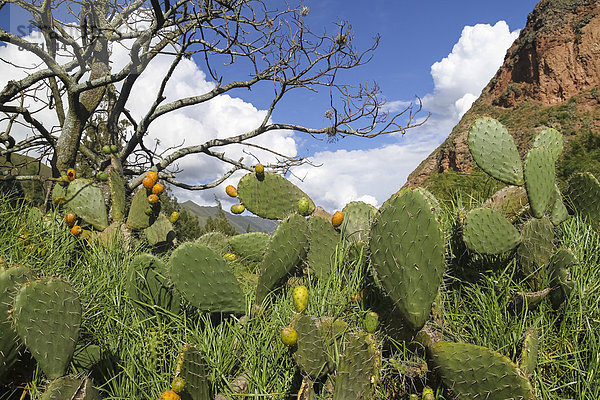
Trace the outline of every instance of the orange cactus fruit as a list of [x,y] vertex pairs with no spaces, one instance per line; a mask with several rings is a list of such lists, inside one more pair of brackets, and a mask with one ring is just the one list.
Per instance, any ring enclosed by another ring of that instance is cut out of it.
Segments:
[[155,181],[154,181],[148,177],[144,177],[142,181],[142,185],[147,189],[152,189],[155,183]]
[[334,227],[338,227],[342,224],[344,217],[343,213],[339,211],[336,211],[333,215],[331,221],[331,222]]
[[65,216],[65,220],[66,224],[70,227],[73,227],[75,223],[76,219],[76,215],[73,213],[67,213]]
[[230,185],[228,185],[225,190],[227,195],[228,195],[231,197],[237,197],[238,193],[236,188],[234,186]]
[[154,204],[158,202],[159,201],[159,197],[155,194],[152,194],[148,196],[148,201],[150,204]]
[[165,187],[161,184],[159,183],[157,183],[153,185],[152,189],[152,193],[157,195],[163,192]]
[[150,178],[153,182],[154,183],[156,183],[158,180],[158,172],[154,171],[148,171],[146,177]]
[[76,179],[76,171],[73,169],[68,169],[67,172],[67,177],[69,181],[72,181]]
[[76,225],[71,228],[71,233],[76,236],[81,234],[83,231],[82,227],[78,225]]
[[171,390],[167,390],[160,396],[158,400],[180,400],[180,397],[175,391]]

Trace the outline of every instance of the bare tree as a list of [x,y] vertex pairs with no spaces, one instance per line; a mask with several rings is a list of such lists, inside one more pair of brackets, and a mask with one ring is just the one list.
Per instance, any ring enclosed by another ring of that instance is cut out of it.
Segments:
[[[138,0],[2,0],[0,6],[19,7],[31,17],[30,22],[43,37],[43,46],[38,45],[15,33],[0,29],[0,39],[39,57],[42,65],[21,79],[10,80],[0,92],[0,112],[4,113],[0,152],[4,156],[33,149],[52,169],[53,180],[69,169],[82,163],[97,171],[115,167],[124,176],[130,190],[141,183],[143,170],[153,168],[160,172],[161,177],[176,186],[193,190],[215,187],[239,169],[250,169],[253,159],[232,159],[222,150],[232,145],[244,145],[248,154],[259,150],[273,153],[278,161],[267,166],[276,169],[300,164],[307,160],[279,153],[275,150],[252,143],[251,139],[278,130],[290,130],[325,139],[351,135],[369,138],[388,133],[401,132],[416,125],[415,116],[420,109],[420,104],[393,115],[385,112],[378,87],[374,85],[352,86],[339,82],[338,73],[367,63],[379,42],[378,36],[368,49],[356,50],[348,23],[340,22],[332,34],[317,34],[305,23],[308,7],[292,8],[283,3],[280,9],[272,9],[274,1],[257,0],[165,0],[163,4]],[[208,102],[223,94],[253,87],[262,83],[270,83],[273,94],[262,122],[251,130],[225,138],[215,138],[198,145],[186,145],[160,152],[143,145],[150,127],[158,118],[174,111]],[[327,126],[311,127],[286,122],[272,122],[273,113],[283,98],[298,88],[328,93],[330,100]],[[125,105],[140,75],[158,54],[168,54],[171,58],[170,66],[164,76],[157,77],[161,82],[152,104],[141,118],[135,118]],[[208,91],[166,102],[165,90],[181,60],[192,57],[217,84]],[[230,170],[212,182],[199,185],[180,182],[176,176],[176,165],[179,160],[193,155],[209,157],[229,165]],[[99,151],[101,143],[84,140],[86,134],[100,119],[107,142],[119,146],[117,157],[110,157]],[[110,61],[112,46],[126,43],[128,48],[128,64],[116,71]],[[55,127],[45,126],[36,114],[47,108],[54,110],[59,124]],[[245,79],[232,79],[223,65],[247,65],[247,73]],[[12,133],[16,124],[30,128],[33,134],[21,139]],[[41,106],[37,109],[27,108],[24,103],[34,97]],[[40,179],[35,176],[20,176],[11,179]],[[125,122],[130,129],[122,129]]]

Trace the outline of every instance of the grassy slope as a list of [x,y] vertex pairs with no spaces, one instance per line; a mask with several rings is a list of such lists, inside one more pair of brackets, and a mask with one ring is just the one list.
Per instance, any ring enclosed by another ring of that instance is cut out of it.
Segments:
[[[137,311],[125,291],[126,272],[132,257],[145,250],[141,248],[128,249],[120,242],[107,249],[74,239],[61,224],[40,222],[38,217],[29,217],[26,208],[11,205],[4,199],[0,199],[0,218],[4,223],[0,236],[0,253],[7,263],[23,263],[31,266],[40,275],[60,275],[72,283],[81,295],[84,308],[84,321],[79,342],[101,346],[107,362],[102,362],[91,375],[108,399],[152,399],[168,388],[173,373],[178,350],[185,343],[193,342],[206,354],[213,390],[233,399],[229,382],[242,373],[247,376],[249,394],[260,397],[269,394],[276,399],[287,399],[291,393],[298,390],[300,379],[289,352],[278,339],[280,329],[288,324],[294,313],[289,290],[280,291],[272,297],[273,305],[262,315],[249,318],[242,324],[235,318],[219,318],[187,308],[180,316],[157,311],[150,319]],[[529,325],[536,325],[541,333],[541,355],[534,379],[537,392],[541,399],[588,399],[600,397],[599,344],[597,336],[600,326],[600,237],[578,219],[572,219],[560,229],[562,243],[574,250],[581,262],[572,273],[577,287],[570,299],[555,313],[545,302],[538,310],[514,314],[507,310],[512,291],[527,290],[523,279],[516,273],[513,259],[509,257],[465,257],[460,245],[449,250],[449,264],[443,292],[442,325],[438,327],[449,340],[459,340],[492,347],[515,360],[519,354],[522,335]],[[310,291],[308,313],[317,316],[343,317],[352,327],[359,327],[366,305],[350,299],[362,286],[364,270],[348,262],[340,251],[333,276],[326,282],[305,281]],[[405,398],[407,391],[414,392],[424,384],[437,385],[423,377],[410,378],[400,374],[401,365],[423,365],[423,354],[386,335],[392,330],[381,330],[376,334],[386,348],[378,399]],[[38,371],[31,384],[33,394],[39,393],[45,381]],[[444,225],[452,225],[455,208],[444,213]],[[250,309],[253,295],[249,289],[246,293]],[[393,322],[383,319],[382,326],[388,326]],[[11,393],[5,392],[0,399],[7,399]],[[18,389],[13,394],[18,397],[23,390]],[[438,398],[443,398],[442,391],[438,390]]]

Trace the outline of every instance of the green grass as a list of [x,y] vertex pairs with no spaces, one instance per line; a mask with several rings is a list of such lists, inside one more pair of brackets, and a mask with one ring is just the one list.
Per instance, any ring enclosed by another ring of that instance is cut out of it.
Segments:
[[[213,393],[221,393],[227,398],[260,398],[291,399],[299,389],[302,379],[289,350],[279,340],[279,331],[289,324],[294,315],[290,288],[285,287],[271,294],[262,313],[245,316],[222,316],[199,312],[186,304],[178,316],[162,309],[150,314],[141,311],[127,295],[126,284],[127,271],[132,258],[149,249],[117,241],[108,247],[74,238],[62,223],[60,214],[51,213],[43,218],[24,204],[0,196],[0,254],[6,264],[20,263],[28,265],[40,276],[59,275],[72,284],[80,294],[84,311],[77,358],[85,345],[101,349],[102,359],[90,373],[105,399],[155,399],[170,386],[179,350],[186,343],[194,343],[205,356]],[[539,399],[600,399],[600,341],[597,334],[600,330],[600,240],[597,232],[577,218],[572,218],[560,227],[557,240],[574,251],[581,262],[571,271],[576,286],[570,298],[555,312],[546,300],[535,310],[511,311],[510,304],[513,292],[528,289],[513,256],[491,257],[471,256],[454,236],[457,209],[467,209],[480,203],[481,199],[465,197],[465,202],[455,198],[442,215],[448,242],[448,266],[439,303],[440,319],[430,324],[448,340],[468,342],[489,347],[517,361],[524,332],[532,325],[539,329],[541,340],[539,364],[532,380]],[[311,275],[299,275],[297,279],[309,288],[310,298],[307,313],[316,317],[330,317],[347,321],[349,330],[360,329],[366,310],[375,308],[380,314],[382,328],[376,333],[383,357],[376,399],[405,399],[409,392],[417,393],[427,384],[435,388],[438,399],[451,399],[432,373],[427,373],[426,355],[421,347],[404,340],[396,316],[370,276],[364,250],[352,258],[347,255],[348,242],[340,241],[330,278],[319,282]],[[37,398],[46,384],[43,374],[30,361],[31,371],[24,362],[20,388],[0,390],[0,399],[19,398],[26,383],[32,398]],[[235,262],[234,270],[243,284],[249,310],[253,308],[254,267]],[[235,394],[232,381],[243,375],[249,387],[246,397]],[[334,361],[340,354],[340,342],[327,348]],[[367,292],[363,300],[356,300],[356,293]],[[169,253],[159,255],[167,263]],[[77,372],[75,361],[71,372]],[[318,398],[327,398],[324,391]]]

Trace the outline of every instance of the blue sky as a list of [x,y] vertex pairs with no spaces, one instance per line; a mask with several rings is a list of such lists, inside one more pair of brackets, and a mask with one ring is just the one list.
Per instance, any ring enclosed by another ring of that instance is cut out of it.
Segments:
[[[416,95],[423,99],[426,112],[433,114],[424,126],[409,131],[405,136],[391,135],[373,139],[347,138],[334,142],[318,141],[301,134],[277,133],[262,139],[261,144],[272,146],[288,154],[307,157],[322,166],[318,168],[298,167],[290,179],[300,186],[318,204],[333,212],[351,200],[363,200],[378,206],[402,186],[408,174],[442,141],[499,67],[509,46],[526,23],[527,16],[538,2],[530,0],[487,1],[483,0],[437,1],[426,0],[418,2],[373,0],[369,1],[308,0],[303,3],[311,9],[306,19],[313,30],[334,32],[336,21],[346,20],[353,26],[353,45],[359,49],[368,47],[377,33],[382,37],[370,63],[339,75],[340,80],[349,83],[377,82],[385,99],[392,105],[413,100]],[[209,106],[172,115],[169,120],[159,121],[148,139],[163,137],[164,144],[174,145],[184,140],[189,144],[205,135],[226,136],[239,130],[250,129],[260,119],[268,99],[261,90],[248,91],[244,89],[222,97]],[[327,107],[323,96],[297,91],[290,96],[273,115],[274,122],[301,122],[306,126],[320,127],[327,123],[323,113]],[[176,74],[169,96],[184,96],[210,89],[214,84],[192,60]],[[210,179],[203,171],[221,172],[227,169],[199,159],[181,163],[182,177],[191,180]],[[155,75],[168,64],[159,60],[154,70],[149,71],[131,106],[133,113],[144,113],[139,100],[152,97],[156,82]],[[191,199],[200,204],[214,204],[214,194],[228,207],[232,202],[224,195],[224,186],[211,191],[195,192],[176,192],[181,200]],[[0,23],[13,29],[24,22],[23,15],[0,11]],[[23,52],[16,52],[8,46],[0,49],[0,57],[22,63],[31,62]],[[0,86],[15,74],[8,64],[0,66]],[[240,176],[236,175],[226,183],[235,184]],[[114,67],[124,61],[115,56]],[[202,131],[198,138],[188,132]],[[50,115],[47,124],[53,123]]]

